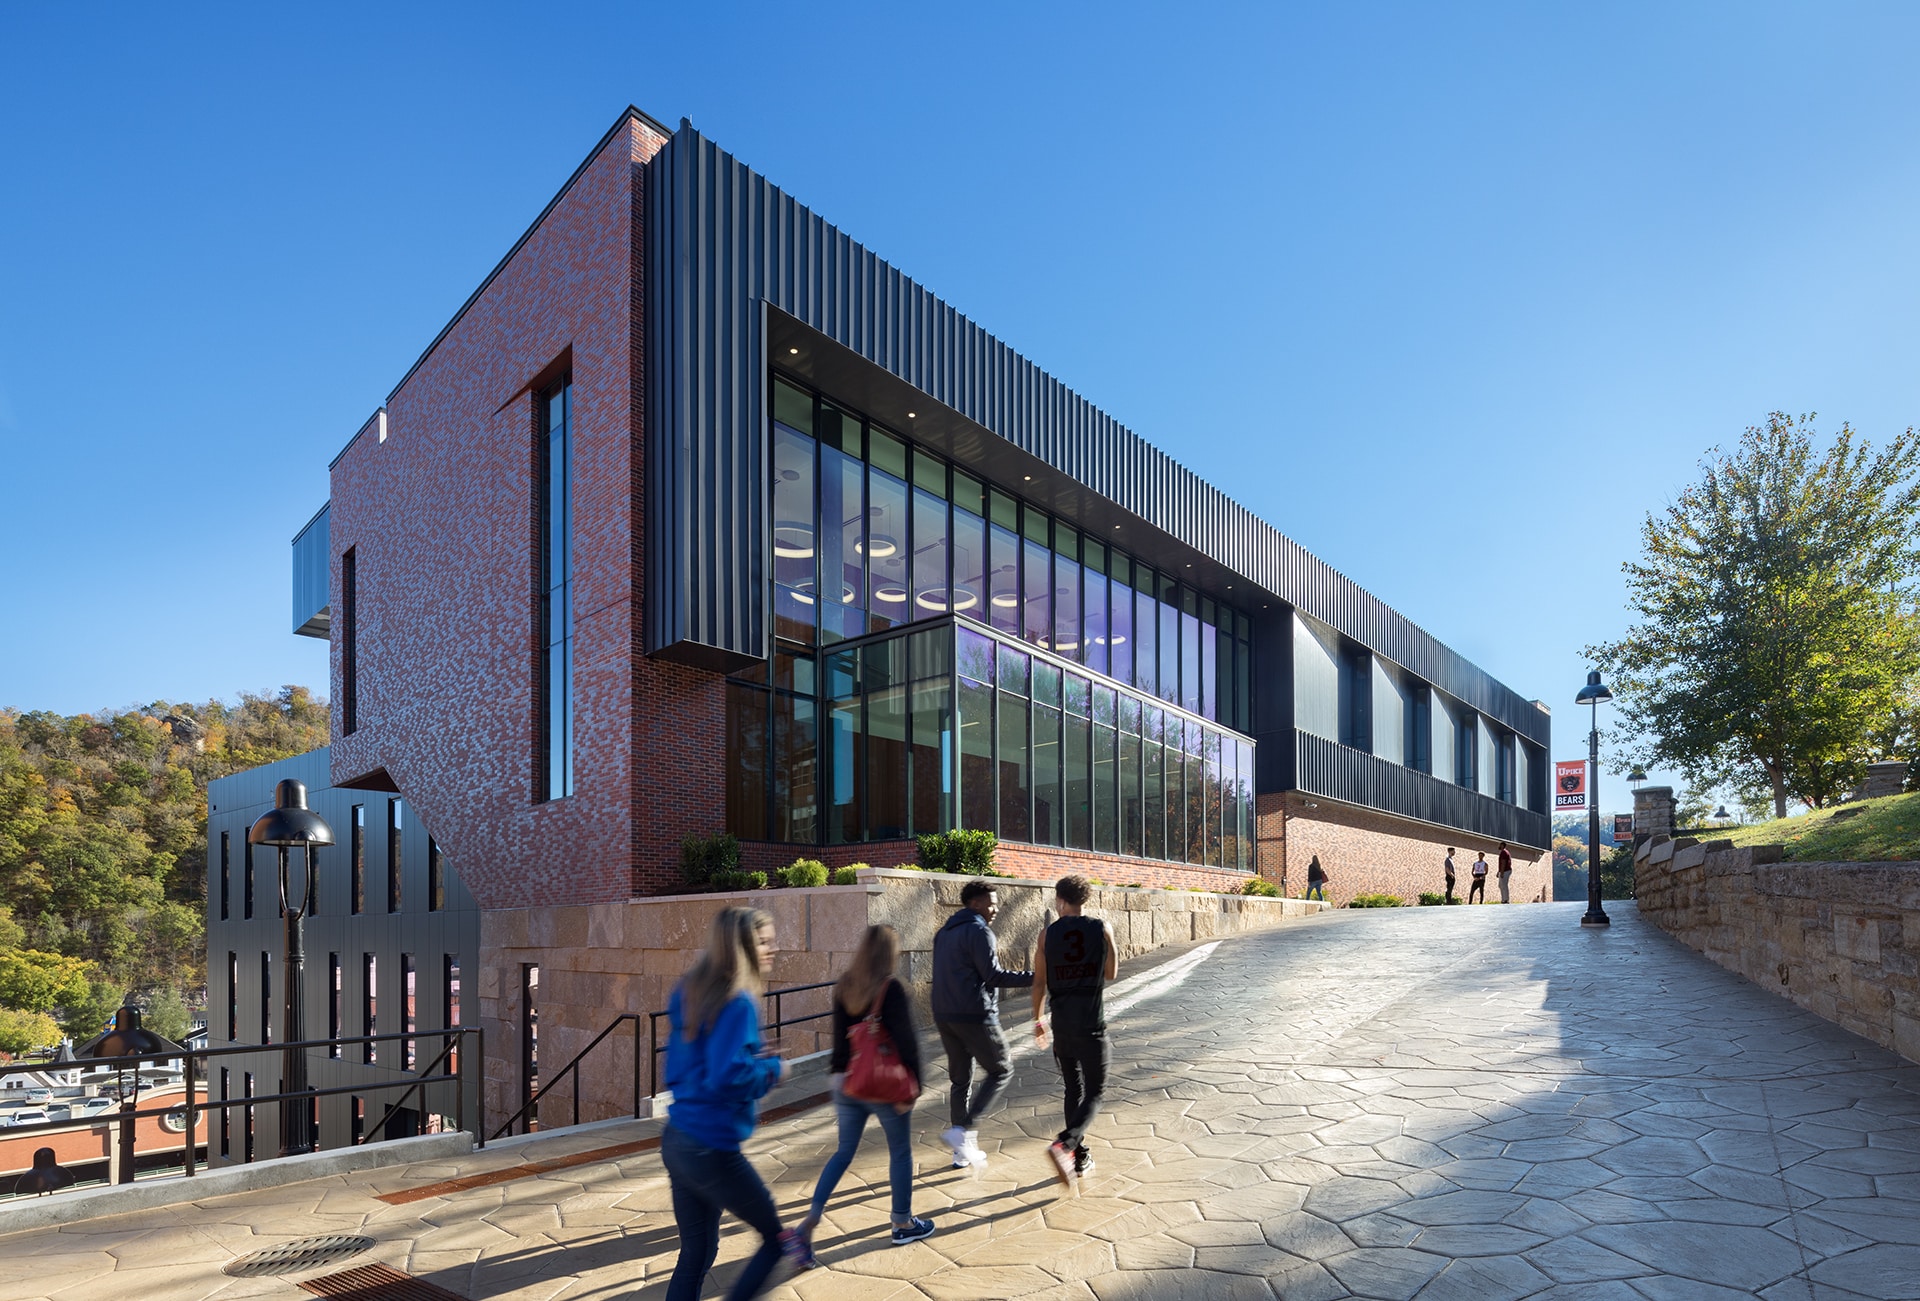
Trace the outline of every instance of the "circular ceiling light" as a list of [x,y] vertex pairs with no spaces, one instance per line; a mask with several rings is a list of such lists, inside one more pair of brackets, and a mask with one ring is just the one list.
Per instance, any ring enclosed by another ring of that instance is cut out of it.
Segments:
[[774,526],[774,553],[776,557],[797,559],[810,558],[814,555],[813,534],[811,527],[797,522],[780,522]]
[[811,582],[789,589],[794,599],[800,604],[811,607],[816,604]]
[[991,597],[991,603],[994,607],[1002,609],[1015,609],[1019,603],[1019,597],[1017,592],[1009,592],[1003,591],[994,593]]
[[898,553],[898,545],[894,540],[884,535],[876,534],[870,538],[855,543],[855,551],[874,559],[885,559]]
[[876,600],[892,604],[906,603],[908,596],[905,588],[890,585],[876,588],[873,594]]

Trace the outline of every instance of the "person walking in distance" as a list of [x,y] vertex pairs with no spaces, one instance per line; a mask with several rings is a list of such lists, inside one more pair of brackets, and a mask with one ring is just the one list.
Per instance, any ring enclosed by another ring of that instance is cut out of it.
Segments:
[[1456,851],[1453,847],[1449,847],[1446,852],[1444,868],[1445,888],[1445,902],[1449,904],[1454,903],[1454,892],[1456,885],[1456,868],[1454,860],[1454,855]]
[[1117,973],[1117,948],[1105,922],[1082,914],[1092,889],[1088,880],[1078,874],[1064,877],[1056,884],[1055,906],[1061,917],[1042,931],[1034,950],[1032,991],[1035,1041],[1045,1044],[1049,1026],[1042,1016],[1050,1001],[1053,1050],[1064,1080],[1064,1127],[1047,1151],[1063,1183],[1071,1187],[1094,1166],[1084,1140],[1103,1093],[1110,1062],[1104,1015],[1104,987]]
[[659,1151],[668,1176],[680,1251],[666,1294],[667,1301],[696,1301],[718,1251],[721,1211],[730,1211],[760,1234],[761,1244],[727,1294],[730,1301],[760,1296],[783,1253],[799,1265],[803,1260],[803,1242],[783,1227],[767,1187],[739,1149],[757,1123],[757,1101],[785,1076],[785,1061],[762,1047],[758,1005],[775,954],[773,918],[759,909],[727,907],[715,916],[706,950],[675,989],[670,1000],[665,1082],[673,1097]]
[[808,1213],[797,1228],[806,1247],[804,1265],[813,1266],[812,1239],[830,1197],[856,1153],[869,1117],[878,1120],[888,1146],[892,1221],[891,1245],[902,1246],[933,1234],[933,1222],[911,1215],[913,1168],[910,1117],[914,1101],[883,1102],[849,1096],[849,1068],[854,1062],[854,1036],[876,1018],[884,1034],[884,1045],[868,1042],[861,1051],[891,1051],[909,1075],[914,1093],[922,1076],[920,1052],[907,994],[896,975],[899,939],[891,926],[868,926],[848,968],[833,988],[830,1072],[839,1138],[838,1147],[819,1176]]
[[[940,1137],[952,1149],[954,1168],[985,1165],[986,1157],[978,1144],[977,1121],[1001,1094],[1010,1077],[1008,1048],[998,1022],[998,990],[1032,985],[1033,972],[1004,970],[998,963],[996,940],[989,926],[998,912],[997,891],[985,881],[973,880],[961,890],[962,907],[951,916],[934,938],[931,1004],[936,1027],[948,1060],[950,1083],[950,1126]],[[976,1061],[985,1075],[976,1091],[973,1087],[973,1071]]]
[[1320,862],[1317,855],[1313,855],[1309,864],[1307,874],[1308,887],[1304,898],[1325,901],[1324,887],[1328,877]]
[[1472,882],[1470,888],[1467,903],[1472,904],[1476,895],[1482,905],[1486,903],[1485,889],[1489,870],[1484,851],[1480,851],[1471,867]]
[[1510,882],[1513,870],[1512,857],[1507,843],[1503,841],[1498,847],[1497,866],[1498,885],[1501,903],[1510,903]]

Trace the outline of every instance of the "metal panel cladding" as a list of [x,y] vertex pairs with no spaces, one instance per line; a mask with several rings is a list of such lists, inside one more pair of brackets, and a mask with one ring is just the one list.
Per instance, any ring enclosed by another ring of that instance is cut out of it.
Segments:
[[762,302],[771,304],[1247,579],[1542,745],[1549,742],[1549,719],[1540,710],[1078,395],[683,123],[667,146],[647,164],[647,650],[722,665],[764,657],[767,649],[765,439],[761,402],[766,361]]

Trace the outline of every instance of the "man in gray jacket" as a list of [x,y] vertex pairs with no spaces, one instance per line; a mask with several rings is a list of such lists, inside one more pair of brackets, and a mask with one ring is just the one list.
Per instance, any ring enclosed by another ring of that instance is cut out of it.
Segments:
[[[997,890],[984,880],[974,880],[962,888],[962,906],[936,934],[933,947],[932,1014],[949,1062],[951,1126],[940,1137],[952,1148],[954,1168],[984,1165],[986,1158],[977,1143],[977,1120],[1002,1092],[1010,1077],[1008,1048],[998,1023],[998,989],[1031,986],[1035,977],[1031,971],[1008,971],[998,965],[996,939],[989,928],[998,911]],[[972,1089],[974,1064],[978,1062],[985,1076],[977,1092]]]

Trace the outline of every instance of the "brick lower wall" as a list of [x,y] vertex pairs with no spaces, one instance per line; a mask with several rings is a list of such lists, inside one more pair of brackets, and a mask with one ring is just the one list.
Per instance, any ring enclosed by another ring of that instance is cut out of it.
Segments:
[[1638,846],[1635,864],[1635,900],[1642,915],[1704,956],[1811,1011],[1913,1061],[1920,1061],[1920,862],[1870,863],[1782,863],[1780,845],[1735,848],[1727,840],[1706,843],[1656,836]]
[[[1236,893],[1256,874],[1127,856],[1002,841],[995,852],[994,869],[1006,876],[1027,879],[1052,880],[1076,872],[1096,881],[1116,886],[1139,885],[1178,889],[1199,889]],[[918,844],[910,839],[834,846],[804,846],[767,842],[747,842],[742,845],[742,868],[772,872],[801,858],[817,859],[832,868],[861,863],[880,868],[917,864]]]
[[[1468,833],[1433,827],[1296,793],[1259,795],[1256,806],[1256,861],[1259,875],[1298,897],[1305,892],[1308,865],[1316,855],[1329,876],[1327,900],[1340,905],[1363,893],[1387,893],[1412,904],[1422,891],[1443,892],[1446,848],[1455,847],[1459,895],[1464,896],[1471,883],[1471,865],[1477,852],[1485,851],[1490,867],[1487,895],[1498,900],[1497,843]],[[1510,845],[1514,870],[1508,887],[1512,903],[1541,902],[1552,899],[1550,852]]]

